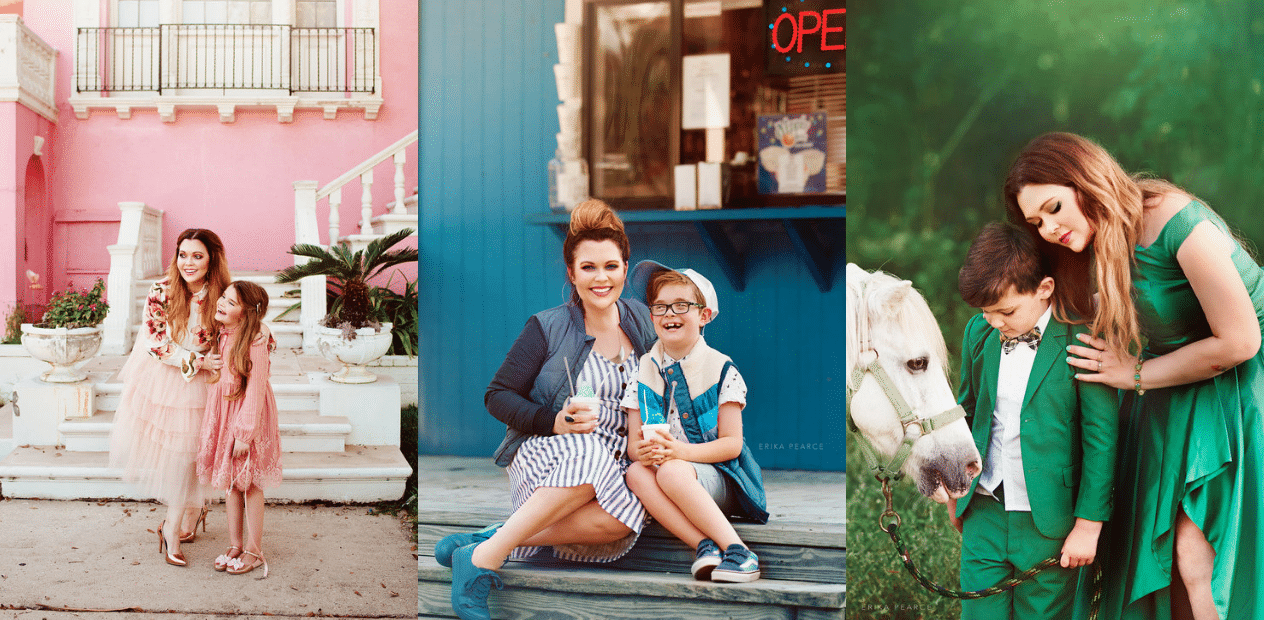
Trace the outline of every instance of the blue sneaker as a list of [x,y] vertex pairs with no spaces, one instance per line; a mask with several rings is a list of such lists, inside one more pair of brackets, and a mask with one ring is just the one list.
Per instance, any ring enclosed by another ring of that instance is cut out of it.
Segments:
[[758,580],[761,574],[757,556],[747,548],[739,544],[729,545],[725,551],[723,561],[712,571],[711,580],[718,582],[728,582],[743,583]]
[[503,590],[503,582],[495,571],[479,568],[472,564],[472,554],[477,544],[471,544],[457,549],[452,555],[452,583],[450,600],[454,611],[461,620],[491,620],[487,600],[491,587]]
[[469,545],[479,543],[490,538],[504,522],[490,525],[481,530],[470,533],[460,533],[447,536],[439,540],[434,547],[434,556],[438,563],[445,567],[452,567],[452,555],[458,548]]
[[704,538],[699,544],[696,551],[696,558],[691,567],[691,571],[695,579],[704,581],[709,580],[713,569],[722,562],[722,554],[716,543],[712,540],[708,538]]

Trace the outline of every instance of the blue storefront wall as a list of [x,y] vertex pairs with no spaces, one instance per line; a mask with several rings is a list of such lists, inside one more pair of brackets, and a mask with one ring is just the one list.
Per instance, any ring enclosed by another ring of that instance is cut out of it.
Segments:
[[[487,385],[529,315],[563,302],[568,295],[559,237],[551,227],[525,223],[526,216],[547,211],[546,164],[555,149],[557,99],[552,67],[557,61],[553,24],[563,20],[562,1],[473,0],[462,2],[422,2],[421,12],[420,206],[419,213],[420,289],[420,454],[489,456],[504,435],[504,426],[486,412],[482,400]],[[842,269],[836,270],[831,291],[822,293],[795,253],[787,235],[774,225],[759,227],[749,239],[745,291],[734,290],[692,226],[676,224],[628,224],[634,262],[646,258],[699,270],[716,285],[722,312],[707,332],[707,342],[733,359],[748,383],[748,403],[743,416],[745,437],[762,467],[781,469],[842,470],[845,462],[844,291]]]

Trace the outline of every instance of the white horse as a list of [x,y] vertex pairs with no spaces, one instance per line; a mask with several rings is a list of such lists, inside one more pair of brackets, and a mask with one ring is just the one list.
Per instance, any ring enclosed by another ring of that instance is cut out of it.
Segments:
[[934,418],[957,407],[946,376],[948,363],[946,346],[936,321],[923,297],[907,282],[880,271],[869,273],[853,264],[847,264],[847,355],[848,389],[852,396],[850,413],[856,427],[885,462],[890,461],[908,438],[913,448],[899,469],[915,482],[920,493],[939,503],[963,496],[980,470],[981,459],[965,419],[957,419],[925,434],[917,423],[905,424],[874,373],[863,370],[875,357],[883,372],[918,421]]

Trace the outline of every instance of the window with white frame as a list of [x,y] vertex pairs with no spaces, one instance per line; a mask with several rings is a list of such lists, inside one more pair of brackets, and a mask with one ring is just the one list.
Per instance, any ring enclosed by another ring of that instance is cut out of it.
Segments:
[[186,24],[272,24],[272,0],[183,0],[181,8],[181,21]]
[[117,0],[114,24],[119,27],[157,27],[159,23],[159,0]]
[[331,28],[337,26],[337,0],[296,0],[296,21],[295,25],[299,28]]

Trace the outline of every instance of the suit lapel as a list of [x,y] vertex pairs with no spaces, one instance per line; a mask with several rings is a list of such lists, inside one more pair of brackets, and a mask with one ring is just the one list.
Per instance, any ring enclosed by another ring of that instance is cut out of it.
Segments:
[[996,329],[986,331],[986,341],[983,347],[983,366],[980,384],[978,388],[979,394],[975,409],[976,429],[982,429],[976,436],[984,444],[980,452],[986,457],[987,440],[991,432],[993,412],[995,408],[997,382],[999,377],[999,363],[1001,355],[1001,342]]
[[1034,393],[1047,375],[1054,364],[1060,360],[1064,360],[1066,356],[1065,348],[1068,329],[1066,325],[1056,321],[1051,317],[1046,327],[1046,332],[1037,351],[1028,380],[1022,406],[1022,410],[1026,409]]

